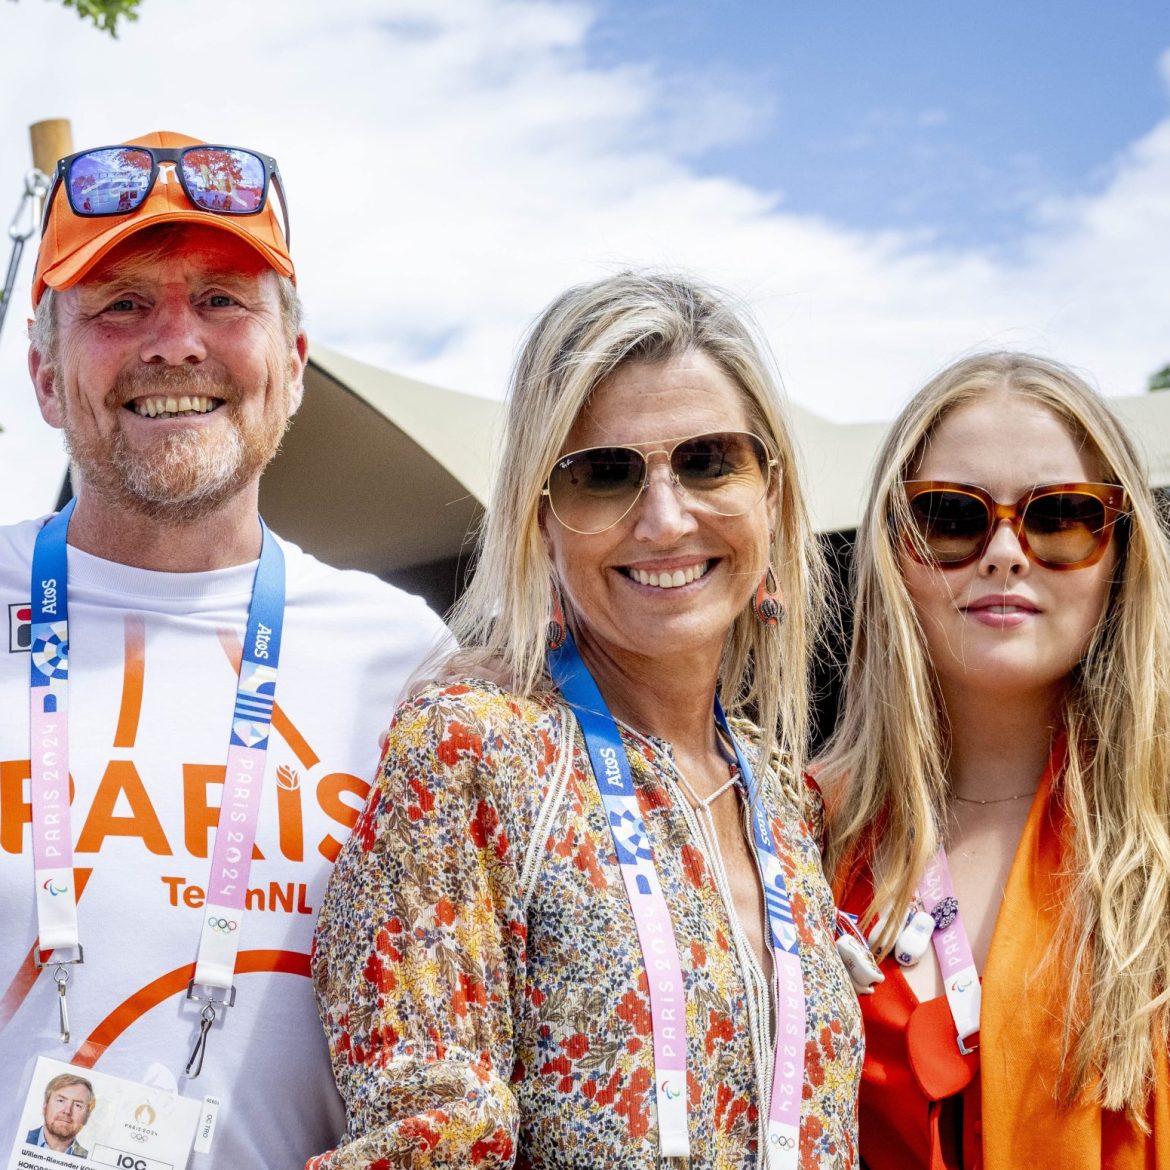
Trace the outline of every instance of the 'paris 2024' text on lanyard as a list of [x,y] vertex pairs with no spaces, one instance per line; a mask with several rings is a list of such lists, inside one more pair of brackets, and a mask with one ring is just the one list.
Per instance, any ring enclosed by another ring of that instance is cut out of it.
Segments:
[[[685,995],[678,948],[619,730],[570,635],[559,649],[550,653],[551,676],[582,727],[594,775],[604,804],[648,975],[660,1155],[665,1158],[689,1158],[686,1077]],[[752,811],[753,844],[763,882],[773,961],[776,1014],[775,1046],[768,1113],[767,1155],[769,1170],[794,1170],[798,1166],[800,1110],[803,1091],[806,1023],[799,941],[784,875],[757,782],[716,698],[714,715],[733,747]]]
[[[202,1068],[207,1036],[217,1012],[235,1003],[234,975],[259,812],[276,686],[284,613],[285,577],[283,552],[261,520],[262,546],[253,586],[229,740],[225,784],[212,853],[211,870],[194,974],[186,995],[202,1005],[199,1034],[187,1066],[188,1075],[197,1076]],[[69,791],[69,645],[66,535],[76,500],[39,530],[32,561],[32,632],[30,690],[30,738],[32,833],[38,935],[37,966],[53,966],[58,990],[61,1039],[68,1043],[70,1030],[66,1002],[69,968],[83,962],[74,876]],[[51,951],[53,958],[42,963],[41,953]]]

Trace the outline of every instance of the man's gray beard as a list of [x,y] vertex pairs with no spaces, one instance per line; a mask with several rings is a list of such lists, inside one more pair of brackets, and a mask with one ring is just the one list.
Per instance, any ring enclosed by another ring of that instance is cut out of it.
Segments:
[[[287,414],[276,424],[246,435],[234,417],[227,436],[213,443],[199,432],[176,432],[169,435],[159,451],[149,459],[131,448],[124,431],[117,429],[106,451],[76,433],[67,414],[63,422],[66,446],[85,484],[112,503],[159,522],[181,524],[205,518],[249,484],[274,457],[289,421]],[[236,394],[225,395],[224,387],[193,371],[164,369],[144,371],[120,384],[144,394],[203,395],[227,400],[218,409],[224,411],[235,410]],[[115,388],[110,399],[117,402],[130,395]]]
[[233,425],[226,439],[209,446],[202,434],[188,432],[169,435],[161,452],[148,459],[130,449],[123,432],[117,432],[111,449],[108,470],[99,478],[105,482],[94,484],[101,490],[108,486],[125,503],[141,514],[158,521],[181,523],[202,519],[238,492],[266,462],[251,458],[238,426]]

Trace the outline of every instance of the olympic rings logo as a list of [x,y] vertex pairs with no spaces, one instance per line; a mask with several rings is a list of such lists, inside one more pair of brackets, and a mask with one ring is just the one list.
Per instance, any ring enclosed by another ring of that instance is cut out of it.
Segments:
[[792,1137],[785,1134],[772,1134],[770,1139],[772,1144],[777,1146],[783,1151],[794,1150],[796,1147],[796,1140]]
[[209,926],[221,933],[228,934],[237,930],[238,926],[236,921],[220,917],[209,917],[207,921]]

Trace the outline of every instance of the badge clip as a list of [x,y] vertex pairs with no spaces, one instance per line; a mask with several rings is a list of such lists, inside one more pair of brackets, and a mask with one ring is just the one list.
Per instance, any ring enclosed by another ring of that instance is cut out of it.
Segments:
[[77,955],[73,958],[55,958],[42,962],[40,949],[34,950],[34,963],[37,969],[43,969],[51,966],[54,968],[53,977],[58,992],[59,1029],[61,1043],[66,1044],[70,1041],[70,1027],[67,1000],[67,987],[70,977],[68,967],[84,963],[83,949],[79,943],[75,948],[56,948],[49,952],[55,955],[57,950],[69,950],[76,949]]
[[858,928],[855,917],[838,909],[836,948],[857,993],[867,995],[874,994],[874,985],[883,982],[885,978],[870,948]]
[[67,984],[69,980],[70,974],[66,967],[62,965],[57,967],[53,977],[56,982],[59,1000],[59,1022],[61,1043],[68,1044],[70,1037],[70,1028],[67,1004]]
[[[84,963],[84,948],[79,944],[75,947],[41,948],[34,948],[33,955],[34,966],[38,969],[43,969],[47,967],[59,968],[65,966],[80,965]],[[77,950],[76,958],[63,958],[55,957],[51,959],[44,960],[40,957],[44,953],[56,955],[63,950]]]
[[225,994],[218,999],[211,993],[213,989],[208,988],[206,994],[197,995],[195,991],[196,984],[193,978],[189,983],[186,998],[202,1004],[199,1032],[185,1069],[186,1074],[193,1079],[200,1075],[207,1047],[207,1040],[218,1010],[233,1007],[236,999],[236,990],[234,986],[224,990]]

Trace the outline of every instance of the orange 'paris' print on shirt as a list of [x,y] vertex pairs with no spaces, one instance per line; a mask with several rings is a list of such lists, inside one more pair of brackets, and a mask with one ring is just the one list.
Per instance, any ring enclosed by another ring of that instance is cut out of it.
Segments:
[[[180,763],[183,818],[182,833],[171,840],[154,806],[147,786],[133,760],[122,758],[108,761],[76,835],[76,854],[98,854],[109,838],[138,838],[150,854],[173,857],[176,845],[192,859],[207,859],[220,808],[209,797],[225,783],[226,764]],[[136,745],[141,721],[146,672],[146,623],[142,614],[124,617],[124,655],[119,710],[111,742],[112,749],[132,750]],[[337,837],[327,832],[316,845],[316,852],[331,865],[359,814],[369,790],[367,782],[349,773],[333,772],[318,778],[314,795],[323,813],[340,827]],[[0,851],[15,855],[27,851],[32,809],[25,795],[31,772],[29,759],[0,760]],[[269,777],[276,789],[277,847],[284,858],[298,863],[305,859],[303,792],[300,772],[290,764],[280,764]],[[113,1011],[78,1052],[78,1061],[108,1045],[137,1018],[156,1004],[151,995],[180,977],[183,988],[191,974],[185,966],[150,983]],[[31,945],[0,998],[0,1032],[8,1024],[33,987],[39,974]],[[272,726],[306,772],[320,764],[320,756],[278,703],[274,706]],[[308,957],[294,952],[241,952],[240,972],[265,970],[307,974]],[[217,633],[228,664],[238,674],[243,649],[236,633],[222,628]],[[79,900],[93,868],[76,867]],[[70,801],[75,800],[76,786],[70,777]],[[264,853],[254,846],[253,858],[263,861]]]

